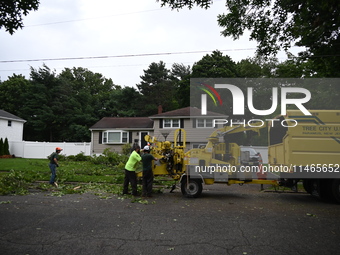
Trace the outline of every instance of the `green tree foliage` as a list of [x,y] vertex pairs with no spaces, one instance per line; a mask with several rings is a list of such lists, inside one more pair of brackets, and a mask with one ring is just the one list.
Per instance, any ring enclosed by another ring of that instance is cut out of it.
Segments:
[[[206,54],[202,59],[193,64],[191,78],[233,78],[237,77],[237,66],[235,62],[231,60],[230,56],[225,56],[219,51],[214,51],[210,54]],[[232,105],[226,105],[222,108],[213,104],[212,100],[208,100],[207,102],[209,110],[215,112],[226,113],[224,112],[230,113],[232,109]],[[199,108],[201,107],[200,102],[195,102],[196,100],[191,102],[191,106],[194,106]],[[229,97],[232,95],[228,94],[227,96]],[[198,98],[194,95],[190,95],[192,96]],[[209,81],[205,82],[209,84]],[[228,102],[232,102],[231,100]]]
[[101,74],[92,72],[83,68],[75,68],[71,69],[67,68],[62,71],[58,78],[59,78],[61,91],[60,92],[60,97],[56,101],[58,107],[60,118],[60,122],[65,124],[63,126],[69,127],[59,130],[63,141],[68,141],[71,136],[72,140],[83,141],[88,141],[90,134],[88,128],[106,113],[103,103],[108,100],[111,92],[115,87],[111,79],[104,78]]
[[[157,113],[156,106],[162,105],[163,111],[168,111],[189,106],[190,104],[190,89],[191,67],[183,64],[175,63],[172,66],[170,70],[166,69],[164,64],[161,60],[159,63],[152,63],[149,67],[149,69],[144,71],[145,75],[141,77],[143,80],[141,84],[149,89],[151,97],[154,97],[155,93],[157,97],[159,96],[158,102],[149,108],[151,109],[145,116],[149,116]],[[141,93],[142,98],[145,97],[144,93]],[[152,85],[157,84],[156,87]],[[147,96],[149,102],[149,96]]]
[[107,92],[104,100],[104,94],[101,101],[100,114],[101,117],[128,117],[141,116],[140,113],[144,107],[142,104],[142,95],[133,87],[123,87],[115,85],[115,89],[111,90]]
[[183,64],[174,63],[172,66],[170,74],[171,79],[178,81],[182,80],[191,75],[191,70],[190,66],[186,66]]
[[0,138],[0,156],[3,156],[4,154],[4,143],[2,138]]
[[18,116],[22,116],[21,108],[22,109],[26,101],[26,96],[30,86],[30,82],[23,76],[14,74],[13,76],[9,77],[9,79],[4,82],[0,83],[0,108],[3,109]]
[[10,155],[9,148],[9,143],[7,138],[6,136],[4,143],[4,150],[3,148],[4,152],[4,155]]
[[23,16],[27,16],[29,12],[34,10],[34,11],[38,10],[39,4],[39,0],[17,0],[15,1],[3,0],[1,1],[0,2],[0,30],[3,26],[4,27],[6,31],[12,34],[17,30],[20,28],[23,28]]
[[[257,55],[251,60],[255,63],[260,66],[261,66],[262,72],[261,70],[262,75],[258,77],[269,78],[274,77],[276,76],[275,71],[276,70],[279,63],[278,59],[275,57],[264,57]],[[300,77],[295,77],[298,78]]]
[[[339,77],[340,62],[339,58],[340,46],[339,30],[340,24],[340,1],[336,0],[321,1],[317,0],[304,1],[300,0],[226,0],[226,14],[222,14],[218,15],[218,25],[225,29],[221,32],[223,36],[230,36],[235,40],[240,38],[246,31],[250,31],[250,40],[254,40],[258,42],[258,54],[266,56],[275,54],[281,49],[288,50],[292,45],[303,46],[306,50],[299,55],[304,59],[310,59],[314,70],[318,73],[320,77]],[[186,6],[190,8],[196,5],[206,9],[210,7],[213,1],[209,0],[158,0],[164,6],[169,6],[174,9],[180,9]]]
[[241,61],[237,63],[237,71],[238,77],[251,78],[253,78],[264,77],[262,67],[254,60],[249,58],[247,59],[241,60]]
[[174,63],[172,66],[170,73],[170,78],[174,83],[174,85],[176,89],[176,97],[179,109],[180,108],[188,107],[190,104],[190,84],[191,70],[190,66],[186,66],[183,64]]
[[340,87],[338,83],[337,79],[318,79],[317,82],[313,79],[309,79],[302,85],[311,92],[312,96],[312,100],[305,104],[306,109],[340,109]]
[[140,94],[133,88],[128,87],[122,88],[114,84],[111,79],[104,78],[101,74],[95,73],[83,68],[65,69],[58,75],[45,65],[37,70],[31,68],[30,80],[26,80],[23,76],[15,76],[11,77],[6,81],[0,83],[0,108],[8,111],[26,120],[24,131],[24,139],[30,141],[90,141],[90,133],[89,128],[101,118],[109,116],[138,116],[139,109],[143,107],[140,103]]
[[[226,55],[225,56],[219,51],[213,51],[212,54],[207,54],[200,60],[193,65],[192,69],[192,73],[191,77],[194,78],[238,78],[238,65],[233,61],[232,61],[230,57]],[[220,107],[213,104],[212,100],[208,100],[208,107],[211,111],[215,112],[226,113],[230,115],[232,111],[232,106],[231,93],[227,93],[223,95],[223,98],[227,98],[223,108]],[[191,105],[196,107],[200,108],[200,105]],[[209,81],[206,82],[209,83]]]
[[[268,78],[277,77],[277,75],[276,71],[280,63],[276,57],[272,57],[266,58],[256,55],[255,57],[251,58],[247,58],[242,60],[237,63],[237,73],[238,77],[243,78]],[[300,76],[296,76],[296,78],[302,77]]]
[[61,104],[62,92],[59,81],[55,72],[51,70],[45,65],[37,70],[31,68],[31,79],[29,91],[25,94],[26,100],[23,110],[24,114],[23,117],[27,122],[24,131],[24,140],[39,140],[42,136],[44,141],[60,141],[58,134],[61,129],[65,127],[60,119],[62,115],[62,108]]
[[207,9],[210,7],[213,2],[213,0],[156,0],[157,2],[161,2],[163,7],[164,6],[169,5],[171,8],[176,9],[182,9],[183,7],[187,7],[190,9],[196,5],[197,6],[202,8]]
[[136,85],[143,97],[142,103],[144,107],[143,116],[148,116],[152,115],[157,114],[158,110],[158,106],[162,106],[163,110],[167,111],[172,110],[177,108],[177,100],[175,100],[175,95],[176,89],[175,84],[170,78],[170,70],[166,69],[164,61],[160,61],[158,64],[154,62],[150,64],[148,69],[144,71],[144,75],[141,76],[142,81]]
[[[111,79],[104,78],[101,74],[95,73],[83,68],[66,68],[58,75],[44,64],[40,69],[31,69],[30,79],[26,80],[23,76],[18,75],[14,75],[4,82],[0,82],[0,109],[4,109],[26,120],[24,131],[24,139],[30,141],[90,141],[90,134],[89,127],[103,117],[114,116],[142,116],[141,114],[146,114],[145,107],[155,96],[149,97],[144,102],[142,96],[135,88],[127,87],[122,87],[114,84]],[[153,115],[158,112],[152,112]]]
[[[244,77],[248,83],[235,84],[247,95],[247,87],[253,87],[253,102],[256,109],[263,110],[270,109],[272,102],[272,87],[280,85],[270,83],[270,79],[267,85],[263,80],[257,83],[256,78],[287,78],[315,77],[311,62],[292,57],[280,64],[276,58],[267,59],[258,56],[254,58],[242,60],[237,63],[233,62],[229,56],[224,56],[220,51],[214,51],[195,63],[192,69],[182,64],[174,64],[169,71],[163,62],[157,63],[152,63],[141,78],[142,80],[137,89],[132,87],[122,87],[113,83],[111,79],[107,79],[100,74],[92,72],[84,68],[66,68],[58,75],[45,65],[36,70],[32,68],[29,81],[20,75],[14,75],[4,82],[0,82],[0,108],[5,110],[26,120],[24,131],[24,140],[31,141],[90,141],[90,127],[103,117],[119,117],[150,116],[156,114],[158,105],[162,104],[164,111],[190,106],[190,78],[201,77],[214,78],[221,77],[230,79]],[[312,100],[305,106],[311,109],[340,109],[339,93],[340,86],[333,84],[327,84],[323,83],[310,85],[308,81],[297,86],[307,88],[317,100]],[[232,99],[230,91],[226,90],[220,93],[223,100],[223,113],[234,119],[240,116],[232,116]],[[247,102],[245,102],[245,114],[243,118],[247,120],[254,118],[247,107]],[[208,100],[208,107],[210,111],[220,112],[221,107],[214,108],[212,100]],[[280,104],[276,110],[272,117],[280,113]],[[287,86],[296,86],[294,83],[281,83]]]
[[299,78],[306,77],[306,76],[303,69],[303,65],[299,63],[298,59],[296,59],[292,58],[294,59],[289,59],[283,62],[278,64],[275,71],[275,77],[284,78]]
[[[114,116],[134,117],[139,116],[142,111],[143,113],[144,105],[140,103],[143,102],[143,98],[141,94],[133,87],[125,87],[117,89],[111,94],[113,94],[111,98],[111,102],[114,101],[116,105],[115,106],[110,108],[116,110],[116,114]],[[108,116],[110,115],[105,115]]]
[[228,56],[223,56],[223,53],[217,50],[212,52],[212,54],[206,54],[203,58],[193,65],[192,70],[192,77],[195,78],[205,77],[206,78],[228,78],[237,77],[237,72],[236,63]]

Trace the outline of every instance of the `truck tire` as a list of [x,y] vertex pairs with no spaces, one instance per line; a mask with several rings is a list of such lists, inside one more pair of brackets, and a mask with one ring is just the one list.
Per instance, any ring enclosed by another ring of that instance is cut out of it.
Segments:
[[200,196],[202,192],[203,189],[202,182],[200,179],[190,179],[188,183],[186,182],[188,181],[184,180],[181,183],[181,191],[184,196],[190,198],[196,198]]
[[303,186],[306,192],[310,194],[312,194],[313,190],[313,188],[311,180],[307,179],[304,179],[303,182]]
[[340,203],[340,179],[334,179],[333,181],[332,179],[331,188],[332,193],[334,200],[338,203]]
[[331,180],[325,179],[312,179],[308,180],[311,183],[309,184],[311,189],[311,190],[310,194],[315,197],[323,201],[329,202],[334,200],[331,188]]

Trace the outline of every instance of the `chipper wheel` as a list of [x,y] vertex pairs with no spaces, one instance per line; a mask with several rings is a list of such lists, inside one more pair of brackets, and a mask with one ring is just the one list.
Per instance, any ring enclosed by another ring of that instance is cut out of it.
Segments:
[[184,178],[181,183],[181,191],[184,196],[190,198],[196,198],[200,196],[202,192],[203,188],[202,184],[202,180],[198,179],[189,179],[189,181],[186,180],[186,178]]

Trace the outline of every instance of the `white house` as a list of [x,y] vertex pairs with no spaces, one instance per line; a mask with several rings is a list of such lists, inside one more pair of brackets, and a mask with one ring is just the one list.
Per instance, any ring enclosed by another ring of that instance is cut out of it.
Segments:
[[83,153],[86,155],[90,155],[90,151],[91,143],[68,143],[62,142],[56,143],[28,141],[23,141],[23,133],[25,120],[10,113],[0,109],[0,137],[4,141],[7,137],[9,144],[9,148],[11,155],[15,155],[16,157],[31,158],[38,158],[47,159],[47,156],[51,154],[57,146],[63,148],[63,155],[76,155],[79,153]]
[[8,139],[8,141],[14,142],[19,141],[21,142],[23,139],[23,128],[25,122],[27,122],[23,119],[3,110],[0,110],[0,136],[3,140]]

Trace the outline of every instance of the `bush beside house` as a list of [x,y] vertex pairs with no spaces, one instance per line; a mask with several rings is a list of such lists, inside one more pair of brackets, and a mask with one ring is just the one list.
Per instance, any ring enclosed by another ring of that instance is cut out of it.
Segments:
[[9,148],[9,143],[7,137],[4,142],[2,138],[0,140],[0,157],[3,158],[11,158],[12,156],[10,155]]

